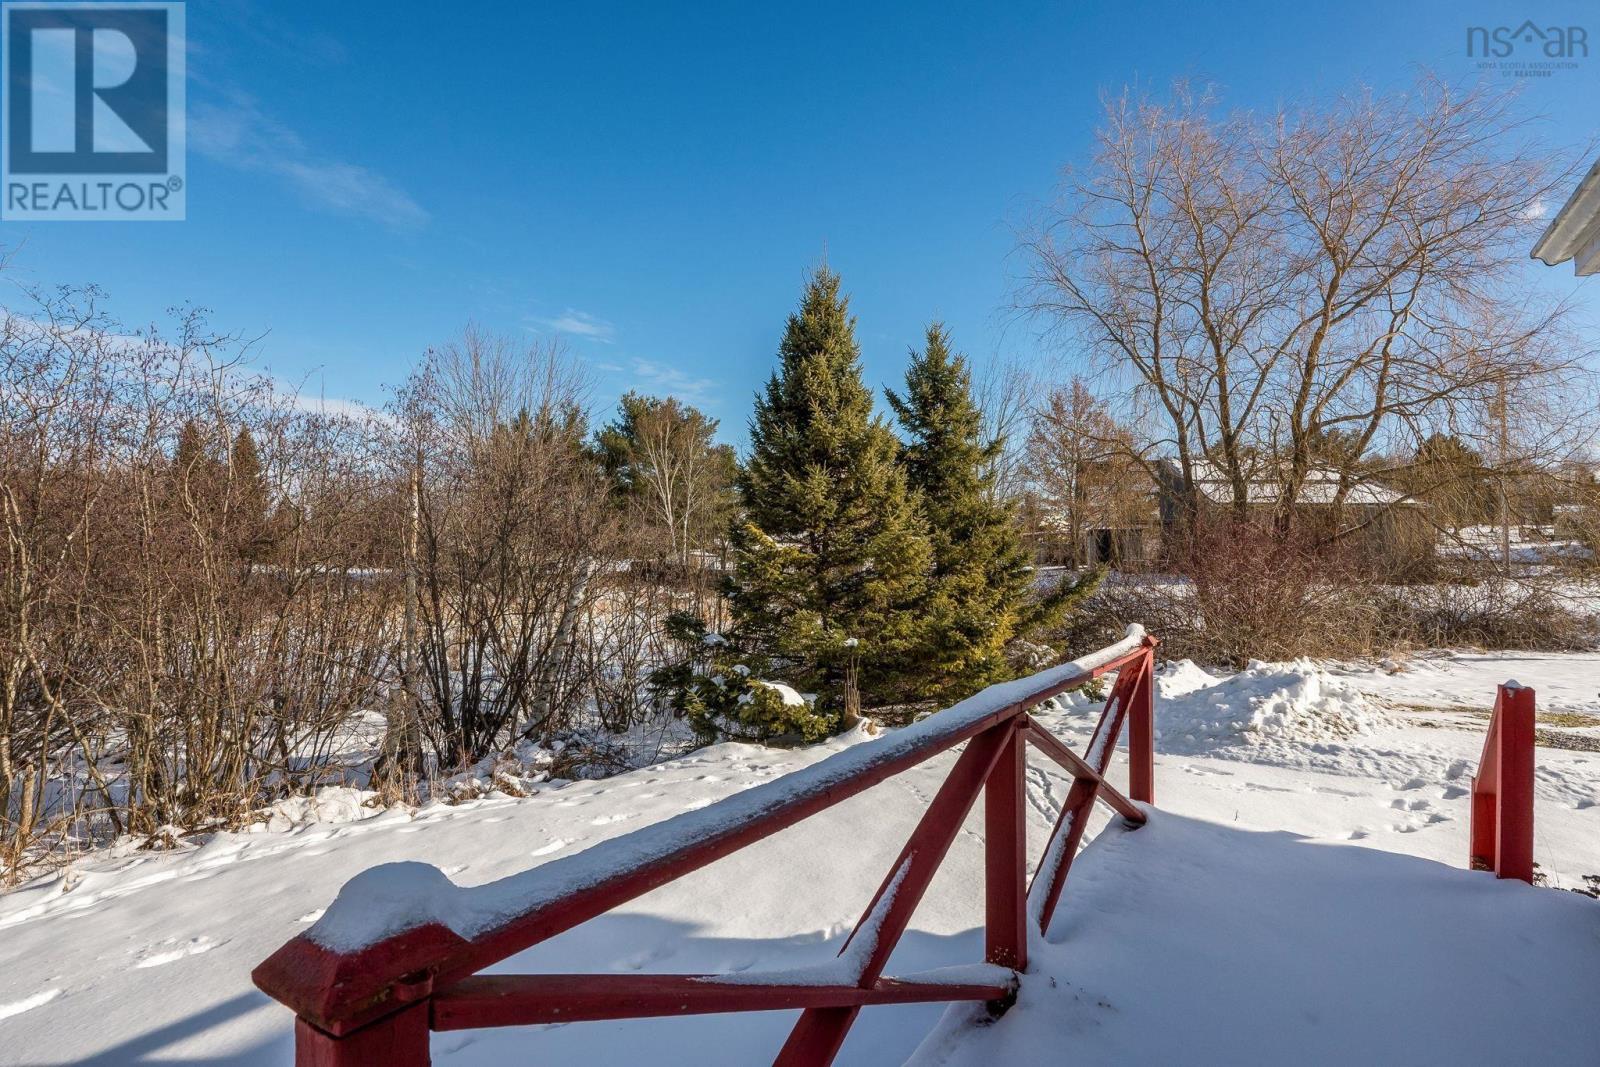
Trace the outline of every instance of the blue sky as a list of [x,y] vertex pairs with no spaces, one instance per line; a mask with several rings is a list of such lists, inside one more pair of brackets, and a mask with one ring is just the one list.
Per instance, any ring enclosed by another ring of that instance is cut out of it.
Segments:
[[[1600,9],[1591,3],[1066,4],[835,6],[495,3],[416,5],[288,0],[191,0],[186,11],[190,44],[188,218],[184,223],[2,223],[0,243],[15,251],[12,278],[30,283],[97,283],[111,295],[111,311],[133,326],[185,301],[211,308],[214,326],[264,337],[258,362],[315,393],[379,403],[426,346],[449,339],[470,321],[500,332],[561,332],[596,372],[600,414],[626,388],[676,393],[724,420],[724,437],[742,442],[751,394],[770,372],[780,332],[807,270],[826,256],[853,295],[869,382],[894,385],[926,322],[939,316],[976,362],[1043,352],[1032,328],[1008,312],[1014,231],[1051,192],[1061,165],[1082,157],[1097,119],[1098,94],[1137,81],[1160,88],[1179,75],[1217,82],[1230,105],[1261,108],[1366,82],[1383,88],[1407,83],[1421,64],[1457,79],[1476,77],[1464,50],[1467,25],[1536,22],[1591,26],[1595,55],[1576,70],[1525,83],[1524,105],[1553,146],[1580,146],[1600,132]],[[1595,320],[1596,286],[1561,270],[1529,270],[1532,283],[1576,294]]]

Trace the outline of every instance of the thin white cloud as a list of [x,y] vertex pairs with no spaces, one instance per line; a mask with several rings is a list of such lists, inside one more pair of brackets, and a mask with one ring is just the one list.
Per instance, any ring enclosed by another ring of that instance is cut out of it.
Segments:
[[539,326],[556,332],[609,344],[615,340],[616,328],[613,324],[581,310],[567,308],[560,315],[552,317],[533,317],[530,321]]
[[647,392],[664,392],[686,402],[698,403],[706,401],[714,395],[719,383],[713,379],[693,376],[675,367],[636,357],[632,362],[631,375],[635,384]]
[[326,396],[320,389],[312,392],[309,380],[304,380],[298,384],[279,375],[269,373],[270,384],[274,395],[286,401],[295,409],[309,413],[362,421],[371,418],[386,420],[390,417],[382,410],[353,399]]
[[418,228],[429,220],[429,213],[405,192],[382,175],[357,164],[316,155],[296,132],[264,113],[249,100],[237,97],[224,104],[205,102],[191,104],[187,128],[188,143],[207,158],[243,170],[270,173],[286,181],[310,201],[338,213],[371,219],[398,229]]
[[370,418],[387,419],[389,415],[355,400],[297,393],[292,396],[292,402],[296,408],[309,413],[340,417],[360,421]]
[[1522,210],[1522,218],[1529,220],[1536,220],[1544,218],[1548,213],[1548,205],[1541,199],[1536,199]]

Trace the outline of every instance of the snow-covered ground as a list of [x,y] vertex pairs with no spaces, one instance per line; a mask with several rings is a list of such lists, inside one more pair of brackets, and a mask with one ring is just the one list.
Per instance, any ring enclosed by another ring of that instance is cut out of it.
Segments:
[[[1102,1062],[1320,1062],[1389,1048],[1401,1062],[1578,1061],[1600,1044],[1600,902],[1465,873],[1468,792],[1495,683],[1513,677],[1537,690],[1546,746],[1538,750],[1536,862],[1553,886],[1600,886],[1600,752],[1582,750],[1600,738],[1600,654],[1435,655],[1386,666],[1260,665],[1230,677],[1175,663],[1159,676],[1158,810],[1147,828],[1128,834],[1099,815],[1014,1010],[991,1027],[968,1026],[967,1009],[926,1005],[867,1008],[846,1043],[841,1063],[1025,1061],[1080,1055]],[[221,834],[172,852],[108,851],[0,897],[0,1064],[290,1063],[290,1014],[250,986],[250,968],[318,918],[347,878],[380,862],[421,859],[464,886],[489,882],[733,794],[863,741],[859,732],[799,751],[724,744],[611,779],[541,787],[536,795],[378,812],[343,792],[250,834]],[[947,755],[501,965],[500,971],[749,972],[822,965],[834,955],[951,764]],[[657,1063],[765,1063],[793,1021],[789,1012],[436,1034],[438,1064],[538,1062],[636,1063],[645,1047]],[[896,952],[888,973],[909,973],[981,959],[981,814],[974,813]],[[1030,764],[1031,844],[1038,850],[1067,784],[1038,760]],[[1075,697],[1040,716],[1081,752],[1097,708]]]

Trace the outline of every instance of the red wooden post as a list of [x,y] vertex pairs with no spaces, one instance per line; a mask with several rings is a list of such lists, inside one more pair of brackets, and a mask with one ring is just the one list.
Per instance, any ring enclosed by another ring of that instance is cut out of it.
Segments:
[[1470,836],[1470,864],[1474,869],[1493,870],[1500,878],[1515,878],[1531,883],[1533,878],[1533,823],[1535,747],[1535,691],[1513,684],[1500,686],[1478,770],[1472,783]]
[[1026,862],[1025,773],[1026,717],[1013,720],[1014,729],[985,785],[984,803],[985,825],[986,961],[1022,972],[1027,966],[1027,943],[1025,893]]
[[1148,804],[1154,804],[1154,727],[1153,684],[1154,640],[1146,637],[1147,654],[1138,664],[1139,680],[1132,697],[1129,713],[1129,794],[1133,800]]
[[295,1039],[295,1067],[369,1067],[374,1064],[389,1067],[429,1067],[431,1061],[429,1039],[429,1002],[423,1000],[343,1036],[331,1035],[300,1018],[296,1018]]
[[1473,779],[1471,797],[1469,866],[1476,870],[1493,871],[1497,869],[1498,805],[1498,766],[1500,715],[1503,698],[1498,698],[1490,721],[1478,770]]
[[1531,884],[1533,879],[1533,833],[1535,721],[1534,691],[1526,688],[1501,686],[1499,695],[1501,721],[1498,740],[1498,782],[1496,810],[1495,869],[1498,877],[1519,879]]

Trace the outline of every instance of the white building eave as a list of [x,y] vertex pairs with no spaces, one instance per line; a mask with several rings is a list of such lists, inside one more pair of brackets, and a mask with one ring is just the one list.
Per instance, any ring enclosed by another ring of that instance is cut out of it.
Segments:
[[1578,277],[1600,273],[1600,160],[1589,170],[1567,201],[1547,227],[1530,254],[1551,267],[1571,260]]

